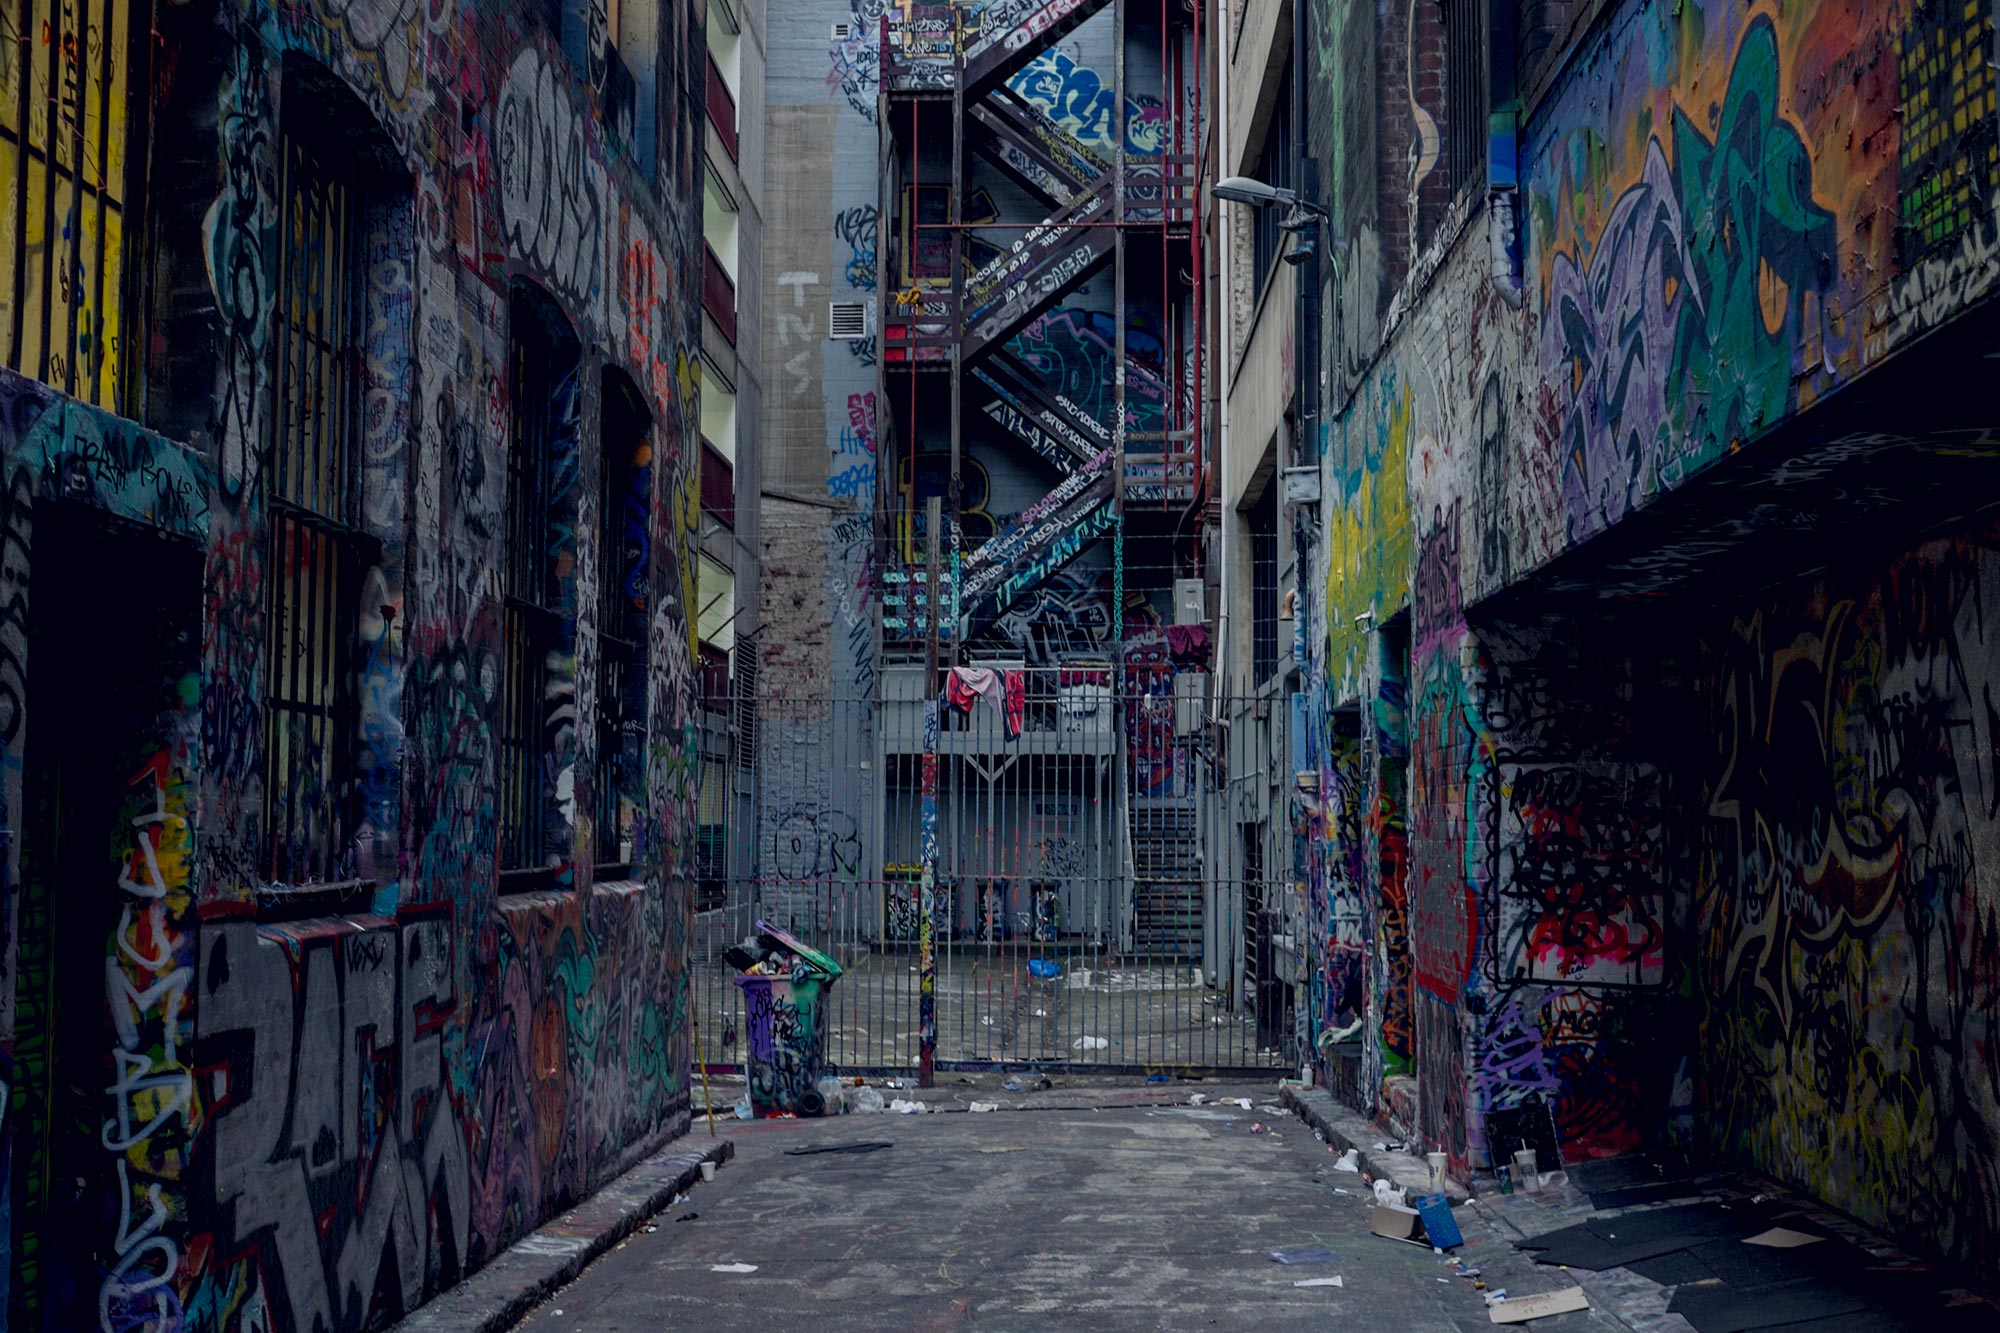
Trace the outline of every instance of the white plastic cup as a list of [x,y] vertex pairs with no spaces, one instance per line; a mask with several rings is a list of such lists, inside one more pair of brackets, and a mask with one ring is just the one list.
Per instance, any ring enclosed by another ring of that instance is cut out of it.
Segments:
[[1426,1154],[1430,1170],[1430,1188],[1433,1193],[1442,1192],[1448,1155],[1440,1151],[1433,1151]]
[[716,1162],[704,1159],[700,1164],[700,1170],[702,1178],[705,1182],[711,1182],[715,1179],[716,1171]]
[[1516,1181],[1528,1192],[1538,1192],[1540,1184],[1536,1152],[1531,1148],[1524,1148],[1516,1151],[1514,1155],[1514,1173]]

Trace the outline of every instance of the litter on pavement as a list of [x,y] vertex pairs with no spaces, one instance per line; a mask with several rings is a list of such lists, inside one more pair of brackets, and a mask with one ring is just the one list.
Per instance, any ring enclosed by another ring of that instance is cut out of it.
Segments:
[[1324,1247],[1303,1247],[1269,1251],[1269,1257],[1275,1262],[1285,1265],[1292,1265],[1335,1261],[1339,1256]]
[[1588,1304],[1581,1287],[1572,1287],[1552,1292],[1540,1293],[1511,1300],[1503,1299],[1489,1304],[1489,1319],[1495,1324],[1524,1323],[1537,1318],[1588,1309]]
[[757,1271],[758,1265],[743,1263],[731,1263],[711,1265],[711,1271],[725,1273],[745,1274]]
[[1342,1276],[1336,1275],[1331,1277],[1312,1278],[1294,1281],[1293,1286],[1298,1287],[1344,1287]]

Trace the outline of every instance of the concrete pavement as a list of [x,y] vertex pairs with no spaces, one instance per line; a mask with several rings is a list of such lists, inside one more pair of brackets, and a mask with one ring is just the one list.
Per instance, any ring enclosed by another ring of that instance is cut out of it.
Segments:
[[[1360,1177],[1333,1170],[1333,1156],[1308,1127],[1277,1106],[1273,1088],[1252,1089],[1252,1110],[1213,1104],[1231,1088],[1173,1089],[1206,1092],[1210,1105],[1028,1108],[727,1124],[736,1160],[592,1265],[523,1321],[525,1330],[812,1329],[1255,1329],[1295,1320],[1409,1331],[1491,1329],[1483,1294],[1427,1248],[1371,1236]],[[1468,1257],[1483,1268],[1485,1281],[1517,1295],[1569,1285],[1565,1274],[1536,1268],[1475,1211],[1459,1209]],[[1536,1321],[1538,1333],[1623,1327],[1606,1313],[1593,1311]],[[1290,1266],[1272,1261],[1269,1251],[1315,1246],[1334,1251],[1336,1260]],[[787,1150],[881,1140],[893,1146],[875,1152],[790,1155]],[[1344,1286],[1296,1287],[1298,1281],[1339,1275]],[[717,1271],[744,1263],[754,1272]]]

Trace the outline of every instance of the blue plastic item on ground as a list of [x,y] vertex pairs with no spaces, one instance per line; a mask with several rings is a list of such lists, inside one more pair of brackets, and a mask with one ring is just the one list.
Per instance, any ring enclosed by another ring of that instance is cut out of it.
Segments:
[[1443,1193],[1413,1197],[1409,1203],[1421,1216],[1430,1244],[1441,1249],[1449,1249],[1463,1245],[1463,1237],[1447,1200]]
[[1029,960],[1028,965],[1030,971],[1033,976],[1045,979],[1059,977],[1062,973],[1062,966],[1052,960],[1036,958]]

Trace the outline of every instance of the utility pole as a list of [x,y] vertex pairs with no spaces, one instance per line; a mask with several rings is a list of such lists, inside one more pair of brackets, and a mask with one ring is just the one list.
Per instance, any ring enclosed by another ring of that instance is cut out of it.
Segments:
[[938,672],[940,657],[940,620],[943,610],[939,574],[942,497],[932,496],[926,501],[925,565],[925,700],[921,787],[921,869],[918,894],[919,926],[920,1017],[919,1087],[933,1087],[936,1040],[934,905],[938,854],[937,833],[937,792],[940,691]]

